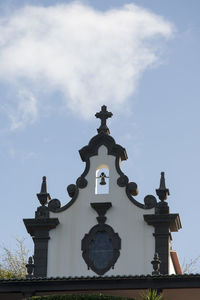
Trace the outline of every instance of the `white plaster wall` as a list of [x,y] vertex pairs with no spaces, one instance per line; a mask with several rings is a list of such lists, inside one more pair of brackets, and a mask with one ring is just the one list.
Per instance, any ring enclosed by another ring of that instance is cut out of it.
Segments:
[[172,274],[176,274],[174,267],[173,261],[172,260],[170,255],[169,258],[169,274],[171,275]]
[[[108,210],[106,215],[107,219],[106,223],[110,225],[119,235],[121,239],[121,246],[120,255],[116,263],[114,268],[107,272],[104,276],[119,275],[129,275],[150,274],[152,270],[151,262],[153,258],[155,250],[155,240],[153,236],[154,228],[146,224],[143,218],[143,214],[147,214],[154,213],[154,209],[148,210],[141,209],[133,204],[128,198],[125,192],[125,188],[122,188],[117,185],[117,179],[120,175],[116,172],[115,165],[115,157],[107,154],[107,149],[104,145],[99,148],[98,156],[95,156],[90,159],[91,165],[90,170],[86,177],[88,184],[86,188],[79,190],[79,196],[71,207],[64,211],[59,213],[50,213],[50,217],[58,217],[60,224],[54,229],[50,231],[50,238],[48,246],[48,261],[47,276],[99,276],[88,268],[82,257],[81,242],[84,236],[97,222],[96,218],[98,214],[90,206],[90,202],[112,202],[112,207]],[[109,170],[109,194],[95,194],[96,169],[103,164],[108,166]]]

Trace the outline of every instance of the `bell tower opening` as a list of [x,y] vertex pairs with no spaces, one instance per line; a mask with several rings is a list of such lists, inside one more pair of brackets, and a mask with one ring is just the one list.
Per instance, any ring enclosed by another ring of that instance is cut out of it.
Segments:
[[95,194],[108,194],[109,192],[109,169],[107,165],[102,165],[98,167],[96,171],[95,186]]

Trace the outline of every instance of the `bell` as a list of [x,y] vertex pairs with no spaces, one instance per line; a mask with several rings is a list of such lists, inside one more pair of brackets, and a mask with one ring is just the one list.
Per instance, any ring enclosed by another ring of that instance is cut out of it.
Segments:
[[100,181],[100,185],[106,185],[106,181],[105,180],[106,176],[104,172],[102,172],[100,176],[101,180]]

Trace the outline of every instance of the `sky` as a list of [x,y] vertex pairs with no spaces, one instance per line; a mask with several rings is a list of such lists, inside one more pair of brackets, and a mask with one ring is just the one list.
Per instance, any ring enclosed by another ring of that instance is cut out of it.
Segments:
[[153,0],[118,0],[56,1],[40,0],[18,1],[0,0],[0,179],[1,201],[0,219],[1,225],[1,244],[11,249],[15,248],[15,238],[25,239],[25,245],[33,254],[33,244],[23,224],[22,218],[33,218],[35,211],[39,205],[36,195],[40,190],[42,175],[47,177],[48,191],[52,198],[58,198],[64,206],[69,200],[66,187],[77,179],[84,170],[84,164],[81,160],[78,152],[96,133],[100,121],[93,117],[104,103],[114,115],[108,122],[111,134],[119,144],[126,148],[128,160],[122,163],[122,169],[129,179],[138,184],[139,193],[136,198],[141,204],[148,193],[156,196],[155,189],[159,187],[160,171],[165,172],[167,186],[171,192],[168,201],[171,212],[180,214],[182,229],[177,233],[173,233],[173,247],[178,253],[181,263],[195,258],[200,255],[200,241],[198,237],[200,225],[200,196],[198,190],[200,179],[200,140],[199,136],[200,122],[200,85],[199,81],[200,59],[200,20],[199,16],[200,6],[199,0],[171,0],[167,1]]

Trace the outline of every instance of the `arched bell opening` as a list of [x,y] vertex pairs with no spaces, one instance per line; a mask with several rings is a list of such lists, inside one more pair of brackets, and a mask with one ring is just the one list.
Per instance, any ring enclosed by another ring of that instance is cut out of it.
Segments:
[[95,186],[95,194],[108,194],[109,192],[109,169],[107,165],[102,165],[98,167],[96,171]]

